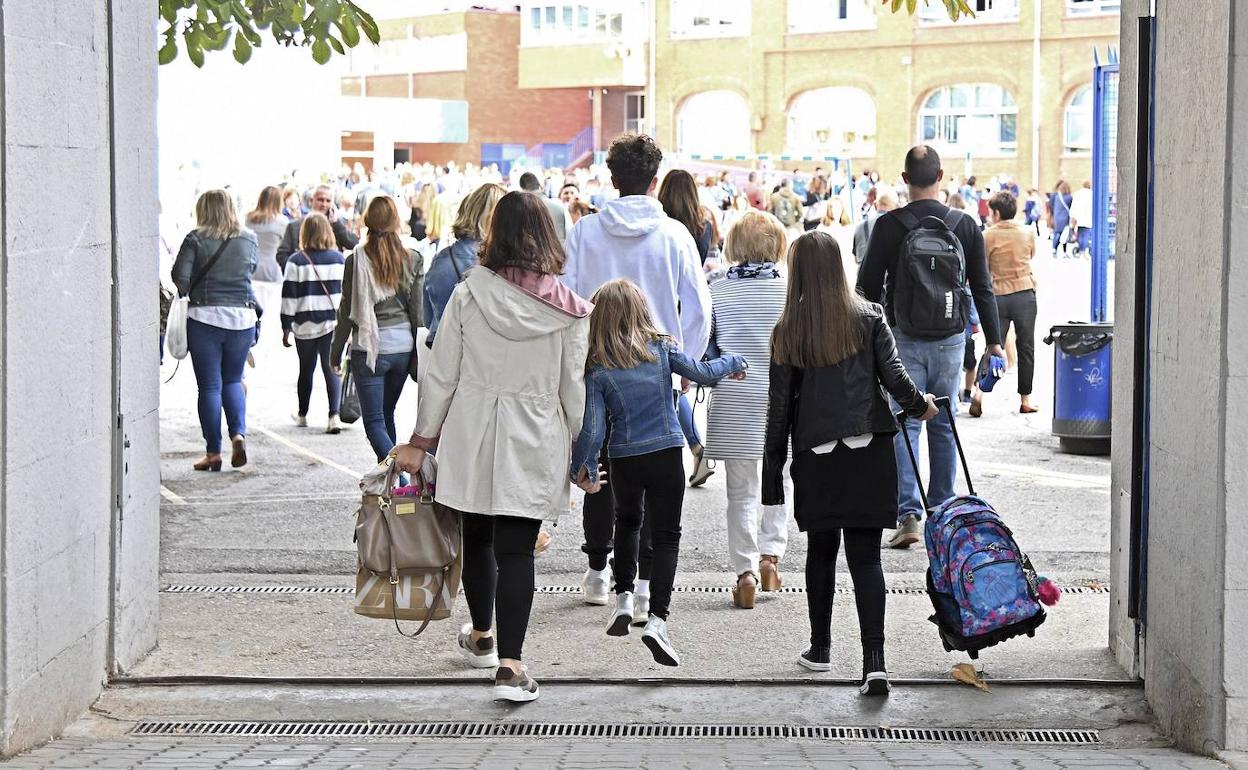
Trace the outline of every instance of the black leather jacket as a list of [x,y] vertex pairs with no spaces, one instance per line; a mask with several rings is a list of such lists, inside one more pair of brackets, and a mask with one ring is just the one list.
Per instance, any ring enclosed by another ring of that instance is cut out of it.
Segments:
[[771,362],[770,384],[762,478],[762,504],[768,505],[784,504],[782,471],[789,454],[790,441],[795,455],[837,439],[871,433],[894,434],[898,428],[881,384],[910,416],[917,418],[926,413],[927,405],[924,396],[915,386],[900,360],[893,335],[885,321],[882,308],[871,303],[862,314],[864,345],[857,354],[835,365],[806,369]]

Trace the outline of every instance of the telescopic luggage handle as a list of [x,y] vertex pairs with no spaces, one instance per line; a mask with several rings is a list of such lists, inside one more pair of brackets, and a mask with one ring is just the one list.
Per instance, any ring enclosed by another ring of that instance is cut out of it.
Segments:
[[[966,480],[969,493],[975,496],[975,492],[966,457],[959,435],[952,403],[950,397],[937,397],[934,402],[938,408],[943,408],[948,414],[953,435]],[[925,511],[930,511],[930,507],[921,478],[919,466],[909,434],[905,426],[908,417],[904,411],[898,411],[895,416],[901,426],[901,431],[914,472],[920,495]]]

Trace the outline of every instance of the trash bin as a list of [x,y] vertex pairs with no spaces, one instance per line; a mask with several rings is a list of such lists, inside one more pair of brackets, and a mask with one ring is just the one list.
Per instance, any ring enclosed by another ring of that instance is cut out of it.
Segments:
[[1052,434],[1058,438],[1061,450],[1069,453],[1106,455],[1110,453],[1112,405],[1111,392],[1113,324],[1069,323],[1052,327],[1044,342],[1055,346],[1055,374]]

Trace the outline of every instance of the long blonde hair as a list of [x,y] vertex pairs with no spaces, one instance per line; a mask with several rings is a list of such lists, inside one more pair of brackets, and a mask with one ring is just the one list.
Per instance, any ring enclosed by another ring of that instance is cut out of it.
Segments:
[[457,216],[452,228],[455,239],[483,240],[489,229],[491,217],[498,202],[508,192],[501,185],[489,183],[478,187],[460,203]]
[[267,223],[280,215],[282,207],[282,192],[277,186],[266,186],[260,193],[256,206],[246,217],[247,222],[254,225]]
[[311,250],[333,250],[337,248],[337,243],[330,224],[326,216],[318,212],[312,212],[302,220],[299,233],[299,248],[304,251]]
[[864,347],[862,316],[867,304],[851,290],[846,276],[839,245],[831,234],[813,230],[795,240],[788,253],[789,281],[785,307],[772,333],[772,360],[777,363],[802,368],[810,368],[835,365],[857,354]]
[[401,223],[396,203],[388,196],[382,195],[376,197],[369,203],[364,216],[364,224],[369,232],[363,250],[370,260],[378,284],[389,289],[398,289],[402,282],[409,255],[401,240]]
[[664,338],[654,325],[644,296],[636,284],[626,279],[615,279],[601,286],[593,296],[594,309],[590,316],[588,368],[596,364],[605,368],[628,369],[644,362],[655,362],[656,356],[649,346],[654,342]]
[[219,189],[205,191],[198,199],[195,208],[197,223],[197,230],[204,236],[211,239],[223,240],[237,236],[241,231],[233,200],[225,190]]

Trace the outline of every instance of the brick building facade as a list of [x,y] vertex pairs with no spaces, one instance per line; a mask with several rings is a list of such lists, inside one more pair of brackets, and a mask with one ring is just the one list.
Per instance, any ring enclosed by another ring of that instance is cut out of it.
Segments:
[[[625,130],[651,130],[667,150],[686,155],[834,155],[853,159],[855,169],[878,169],[886,179],[897,175],[906,148],[922,140],[938,147],[952,174],[1005,175],[1048,189],[1058,177],[1078,181],[1090,177],[1092,57],[1117,45],[1119,0],[971,0],[978,16],[950,24],[939,2],[913,16],[892,13],[874,0],[584,0],[577,3],[531,2],[383,22],[383,62],[352,62],[352,74],[342,80],[344,94],[393,108],[387,120],[361,120],[359,128],[376,132],[389,123],[390,137],[373,136],[376,158],[394,147],[398,159],[480,161],[503,145],[514,155],[539,143],[566,143],[581,133],[585,149],[600,149]],[[462,103],[462,127],[453,108],[439,135],[408,135],[394,125],[425,126],[427,114]],[[585,160],[586,154],[572,150],[567,160]],[[403,120],[397,104],[413,107]]]

